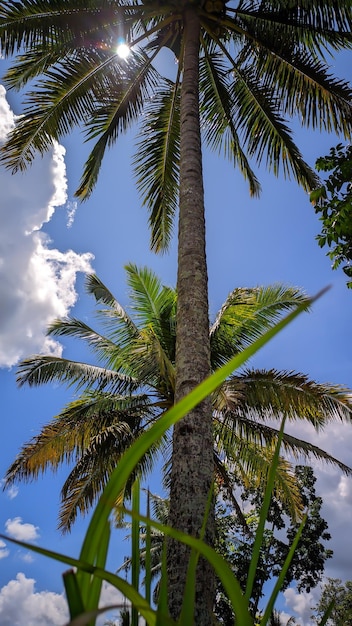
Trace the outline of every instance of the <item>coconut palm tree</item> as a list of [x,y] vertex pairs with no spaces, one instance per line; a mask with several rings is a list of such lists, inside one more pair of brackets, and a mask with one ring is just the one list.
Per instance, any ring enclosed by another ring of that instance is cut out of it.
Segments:
[[[23,448],[7,473],[7,486],[16,481],[35,479],[49,468],[54,470],[63,463],[73,461],[73,466],[63,487],[60,526],[64,531],[69,530],[78,513],[87,511],[101,492],[121,455],[141,433],[173,405],[175,394],[175,360],[177,297],[176,290],[163,286],[153,271],[130,264],[126,267],[131,303],[129,314],[101,281],[94,275],[88,276],[86,286],[98,305],[99,331],[78,319],[68,318],[56,320],[47,330],[51,337],[74,337],[84,341],[92,349],[97,364],[78,362],[51,355],[30,357],[19,364],[17,381],[21,385],[39,385],[57,382],[75,386],[79,394]],[[329,384],[319,385],[301,374],[268,370],[246,369],[233,375],[212,395],[213,424],[215,439],[213,455],[219,483],[240,514],[234,493],[238,481],[247,486],[255,484],[260,487],[267,473],[278,433],[272,420],[280,422],[284,414],[290,420],[305,419],[319,429],[331,419],[350,419],[352,404],[347,390]],[[278,320],[284,312],[293,308],[307,297],[301,290],[277,285],[265,288],[235,289],[229,295],[209,329],[212,370],[228,361]],[[276,481],[276,491],[294,515],[299,515],[301,502],[288,460],[282,457]],[[290,454],[316,457],[339,465],[347,473],[349,469],[312,444],[285,433],[282,449]],[[137,470],[140,475],[150,470],[160,450],[166,453],[166,481],[168,477],[168,439],[148,451]]]
[[[142,145],[136,163],[140,187],[150,212],[153,248],[162,249],[167,244],[178,200],[179,213],[178,246],[178,308],[176,360],[176,399],[181,398],[210,373],[204,207],[201,149],[201,123],[205,143],[214,148],[223,148],[248,179],[252,194],[260,189],[249,159],[264,160],[272,171],[290,173],[306,188],[316,187],[316,178],[295,145],[285,118],[298,114],[303,124],[349,136],[351,128],[351,92],[347,84],[328,75],[325,54],[351,45],[351,8],[349,0],[305,0],[300,4],[284,0],[0,0],[0,44],[3,55],[19,54],[6,76],[10,87],[20,88],[30,81],[30,90],[25,111],[4,149],[4,159],[12,169],[24,168],[38,150],[41,154],[76,125],[84,127],[87,139],[96,140],[76,195],[86,199],[94,187],[105,150],[145,111],[142,120]],[[170,514],[171,524],[186,532],[198,535],[213,477],[212,410],[207,399],[174,428]],[[169,553],[170,568],[170,613],[176,617],[180,608],[187,563],[184,547],[171,541]],[[211,598],[211,573],[204,566],[198,577],[196,623],[206,626],[211,618],[203,598]],[[174,80],[160,76],[153,65],[157,56],[164,48],[172,49],[178,60]],[[128,59],[120,60],[116,49],[119,37],[132,50]],[[207,539],[213,542],[213,511],[208,518]]]

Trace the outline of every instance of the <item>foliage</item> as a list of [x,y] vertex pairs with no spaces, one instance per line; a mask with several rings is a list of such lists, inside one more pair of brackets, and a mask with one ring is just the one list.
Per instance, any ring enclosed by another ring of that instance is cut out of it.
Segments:
[[328,578],[322,588],[322,593],[318,605],[314,607],[315,615],[315,623],[319,623],[323,616],[330,607],[332,602],[334,603],[331,612],[330,616],[327,622],[327,626],[352,626],[352,581],[347,581],[343,583],[340,579]]
[[[327,524],[320,514],[322,500],[316,496],[314,485],[316,479],[310,467],[296,466],[295,473],[307,515],[305,525],[281,589],[286,589],[293,581],[297,582],[299,591],[307,591],[316,586],[321,579],[326,559],[331,557],[332,553],[320,542],[329,540],[331,536],[327,532]],[[271,578],[278,575],[288,554],[289,548],[297,532],[299,525],[285,505],[275,497],[275,490],[272,495],[257,568],[251,599],[251,611],[254,616],[258,613],[259,602],[263,596],[263,587]],[[218,524],[217,547],[218,551],[225,556],[241,585],[245,589],[255,533],[262,504],[262,496],[260,492],[251,488],[241,492],[244,501],[249,532],[245,533],[243,527],[232,513],[228,513],[227,508],[223,506],[219,509],[217,519]],[[216,614],[220,622],[229,626],[234,622],[234,615],[220,585],[217,590]]]
[[[85,342],[92,351],[99,365],[91,365],[54,356],[37,355],[24,360],[18,367],[18,384],[40,385],[58,381],[75,387],[75,398],[30,441],[26,443],[7,472],[7,484],[22,480],[31,480],[49,468],[54,470],[64,462],[73,461],[74,465],[63,485],[59,527],[68,531],[79,512],[87,512],[100,493],[123,453],[140,434],[151,426],[174,403],[177,294],[175,290],[163,285],[152,271],[130,264],[126,268],[130,297],[130,314],[96,276],[87,277],[87,291],[95,298],[97,306],[98,331],[78,319],[69,318],[53,321],[47,332],[53,337],[72,337]],[[242,370],[228,378],[212,395],[215,438],[214,453],[218,481],[243,521],[235,496],[236,481],[259,490],[271,460],[278,432],[271,420],[280,421],[285,414],[291,420],[305,419],[318,428],[332,419],[350,419],[351,403],[348,390],[329,384],[318,384],[299,373],[251,369]],[[229,360],[279,319],[284,311],[291,310],[306,300],[305,294],[293,288],[277,285],[252,289],[233,289],[210,326],[211,358],[213,369]],[[304,506],[289,463],[281,458],[276,474],[277,495],[294,516],[299,516]],[[283,451],[308,458],[313,456],[339,465],[347,473],[349,469],[312,444],[284,433]],[[145,475],[151,468],[159,452],[168,455],[168,439],[164,438],[150,448],[137,467],[137,474]],[[136,475],[132,474],[124,489],[127,496]]]
[[[348,278],[352,279],[352,147],[339,144],[335,147],[331,148],[329,154],[318,159],[316,163],[317,170],[327,173],[331,171],[324,184],[311,193],[310,198],[314,205],[316,213],[320,215],[319,219],[322,223],[322,232],[316,237],[320,247],[328,246],[330,250],[327,254],[333,262],[332,268],[337,269],[341,264],[344,272]],[[352,289],[352,280],[348,280],[346,285]]]

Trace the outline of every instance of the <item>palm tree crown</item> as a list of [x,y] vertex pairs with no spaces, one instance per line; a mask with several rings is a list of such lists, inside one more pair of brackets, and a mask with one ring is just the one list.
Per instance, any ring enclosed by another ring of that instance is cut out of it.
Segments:
[[[306,189],[316,186],[316,175],[304,161],[292,138],[286,118],[298,115],[302,124],[349,136],[351,128],[351,91],[347,83],[331,76],[323,56],[350,46],[352,20],[350,2],[307,0],[298,4],[284,0],[267,1],[263,0],[126,0],[8,0],[0,2],[0,42],[3,55],[19,53],[6,75],[6,82],[12,88],[21,89],[30,81],[31,89],[27,96],[25,112],[3,150],[3,159],[13,169],[23,169],[34,157],[35,153],[47,150],[53,139],[59,140],[77,125],[83,129],[87,139],[95,142],[87,163],[77,195],[83,199],[89,196],[96,182],[104,153],[132,123],[141,118],[141,137],[135,162],[141,192],[150,211],[153,248],[162,249],[167,245],[177,204],[180,152],[180,91],[184,66],[186,13],[190,6],[199,18],[199,64],[200,113],[203,139],[210,148],[223,150],[247,178],[252,193],[259,193],[259,184],[250,163],[253,157],[277,173],[281,167],[285,174],[292,174]],[[163,77],[154,66],[157,56],[165,48],[171,49],[178,61],[173,79]],[[127,43],[131,52],[126,60],[119,57],[118,42],[122,40]]]
[[[31,480],[49,468],[55,469],[64,462],[73,461],[74,465],[62,489],[61,528],[67,531],[75,519],[78,511],[85,512],[98,496],[121,455],[136,437],[173,404],[175,389],[175,355],[177,295],[175,290],[162,285],[154,273],[147,269],[130,265],[126,268],[130,293],[130,314],[123,308],[112,294],[94,274],[87,278],[87,289],[100,306],[97,312],[102,328],[98,332],[80,320],[69,318],[54,321],[47,333],[55,337],[75,337],[87,343],[93,351],[98,366],[59,357],[38,355],[22,361],[18,367],[18,384],[39,385],[56,381],[76,386],[80,396],[71,402],[29,442],[25,444],[7,474],[7,485],[17,480]],[[284,415],[293,420],[303,419],[312,423],[317,430],[333,419],[351,420],[352,404],[347,390],[337,386],[315,383],[302,374],[272,370],[247,369],[233,375],[217,391],[212,398],[215,439],[214,456],[218,479],[239,512],[234,495],[235,481],[260,486],[266,474],[278,433],[273,421],[280,421]],[[275,285],[267,288],[236,289],[230,293],[210,328],[211,360],[213,369],[229,360],[279,319],[283,312],[293,308],[305,299],[305,294],[294,288]],[[281,498],[299,513],[300,503],[288,461],[282,458],[275,486]],[[295,455],[312,456],[338,464],[346,473],[351,470],[314,445],[285,433],[283,445],[286,452]],[[155,446],[143,460],[137,471],[144,473],[150,470],[160,448]],[[167,439],[160,444],[167,453]]]

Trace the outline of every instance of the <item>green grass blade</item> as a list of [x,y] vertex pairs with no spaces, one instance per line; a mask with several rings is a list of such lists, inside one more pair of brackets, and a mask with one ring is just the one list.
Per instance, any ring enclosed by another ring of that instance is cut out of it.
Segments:
[[71,620],[85,612],[85,607],[83,603],[79,586],[76,573],[73,569],[71,569],[63,573],[63,581]]
[[[102,580],[94,576],[88,574],[80,569],[77,570],[77,580],[80,590],[83,602],[87,610],[96,610],[98,606],[101,592]],[[99,542],[96,546],[96,550],[91,562],[94,565],[102,569],[105,568],[106,561],[110,539],[111,530],[109,520],[106,520],[105,525],[105,529],[100,538]],[[95,625],[93,621],[92,626]]]
[[[182,542],[190,547],[196,553],[207,559],[214,569],[216,574],[222,583],[231,603],[232,603],[238,622],[242,626],[253,626],[253,622],[248,609],[248,603],[244,596],[239,583],[232,571],[226,560],[202,540],[191,536],[167,525],[162,524],[152,519],[147,520],[144,516],[138,516],[141,522],[146,524],[149,520],[150,525],[169,537]],[[134,512],[131,510],[123,509],[124,514],[133,516]]]
[[[145,597],[148,603],[152,602],[151,601],[151,528],[149,523],[147,523],[146,528],[145,553]],[[150,492],[148,488],[147,495],[147,506],[146,514],[147,520],[150,516]]]
[[273,457],[268,474],[267,482],[264,495],[263,503],[261,507],[258,526],[255,537],[250,565],[247,579],[245,595],[249,603],[252,594],[258,563],[260,556],[260,552],[263,540],[265,525],[270,505],[271,497],[275,481],[275,475],[279,461],[280,449],[283,436],[285,421],[285,416],[282,421]]
[[169,620],[171,619],[169,614],[168,605],[168,579],[167,575],[166,552],[167,554],[166,545],[166,537],[164,537],[162,556],[160,585],[158,601],[157,612],[157,617],[156,626],[164,626],[165,618]]
[[299,528],[293,541],[280,573],[265,609],[263,617],[260,623],[261,626],[265,626],[269,620],[272,613],[278,595],[283,586],[286,574],[292,560],[303,531],[306,522],[307,516],[304,516]]
[[[140,566],[140,528],[139,524],[140,502],[140,483],[139,479],[136,479],[132,487],[132,509],[134,513],[132,520],[132,549],[131,566],[132,572],[131,576],[132,580],[132,585],[137,591],[139,588]],[[131,626],[138,626],[138,610],[133,604],[132,608],[131,619]]]

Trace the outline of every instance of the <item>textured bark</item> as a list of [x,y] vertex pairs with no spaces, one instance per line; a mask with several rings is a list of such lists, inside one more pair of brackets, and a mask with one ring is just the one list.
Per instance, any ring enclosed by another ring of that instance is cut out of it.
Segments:
[[[198,74],[199,70],[199,20],[195,11],[189,6],[185,11],[185,50],[184,69],[181,96],[181,154],[177,292],[178,296],[176,357],[176,401],[181,398],[210,374],[210,362],[207,267],[206,263],[204,201],[199,114]],[[213,479],[213,441],[211,404],[208,398],[181,421],[174,429],[170,500],[170,523],[174,527],[195,536],[199,536]],[[189,554],[186,547],[176,542],[169,542],[168,549],[169,608],[172,616],[177,619],[181,608]],[[213,572],[207,563],[200,561],[197,574],[195,623],[199,626],[207,626],[213,622],[212,617],[214,581]],[[209,544],[213,542],[214,526],[214,513],[212,509],[209,516],[206,538]]]

